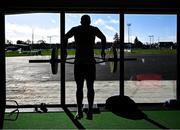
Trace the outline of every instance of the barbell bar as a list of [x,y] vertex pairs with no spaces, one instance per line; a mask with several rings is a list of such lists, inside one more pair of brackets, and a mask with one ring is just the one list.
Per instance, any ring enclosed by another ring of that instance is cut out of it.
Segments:
[[[50,62],[64,63],[74,64],[74,62],[66,61],[69,60],[68,57],[66,60],[58,59],[54,60],[48,59],[50,60],[29,60],[29,63],[52,63]],[[96,64],[107,62],[113,62],[117,61],[118,63],[120,60],[120,58],[115,59],[111,58],[104,58],[106,59],[95,57],[95,59],[98,59],[102,61],[96,61]],[[125,61],[131,61],[138,60],[136,58],[124,58]],[[75,59],[76,58],[72,58],[70,59]]]
[[[46,60],[47,59],[39,60],[29,60],[29,63],[50,63],[51,65],[51,69],[53,74],[57,74],[58,70],[58,63],[63,63],[74,64],[74,61],[68,61],[71,60],[75,59],[75,57],[66,58],[66,60],[58,59],[58,49],[54,48],[53,48],[51,52],[51,58]],[[104,63],[105,62],[109,62],[110,70],[113,73],[117,71],[117,65],[120,60],[120,58],[117,58],[117,52],[115,48],[111,48],[108,53],[107,58],[103,59],[105,58],[99,57],[94,57],[96,62],[96,64]],[[135,61],[138,59],[136,58],[124,58],[125,61]],[[101,61],[96,61],[99,60]]]

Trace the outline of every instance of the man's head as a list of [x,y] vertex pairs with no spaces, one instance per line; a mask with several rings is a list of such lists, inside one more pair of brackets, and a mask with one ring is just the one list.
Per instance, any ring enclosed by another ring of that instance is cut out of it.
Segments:
[[83,15],[81,18],[81,24],[84,25],[90,25],[91,21],[90,16],[88,15]]

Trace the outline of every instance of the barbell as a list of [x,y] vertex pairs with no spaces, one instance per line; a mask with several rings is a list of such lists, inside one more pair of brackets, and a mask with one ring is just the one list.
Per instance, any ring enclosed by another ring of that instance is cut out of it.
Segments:
[[[66,60],[58,59],[58,50],[57,48],[53,48],[51,51],[51,58],[46,60],[42,59],[44,60],[29,60],[29,63],[50,63],[51,65],[51,69],[53,74],[57,74],[58,70],[58,63],[63,63],[74,64],[74,61],[69,61],[76,58],[74,57],[66,58]],[[106,58],[98,57],[94,57],[96,62],[94,63],[98,64],[102,63],[107,62],[109,63],[110,69],[111,72],[114,73],[117,71],[117,67],[118,63],[120,60],[120,58],[118,58],[117,53],[117,52],[116,48],[111,48],[109,49],[108,49]],[[124,58],[125,61],[135,61],[138,59],[136,58]]]

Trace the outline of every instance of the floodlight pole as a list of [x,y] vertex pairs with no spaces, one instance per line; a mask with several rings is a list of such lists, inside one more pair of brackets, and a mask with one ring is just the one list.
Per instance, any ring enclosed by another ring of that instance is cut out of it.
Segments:
[[149,36],[150,40],[150,44],[149,42],[150,46],[151,47],[154,41],[154,35],[151,35]]
[[130,29],[131,23],[129,23],[127,24],[128,28],[128,43],[130,43]]
[[151,40],[152,36],[150,34],[149,39],[150,37],[149,41],[150,39],[149,43],[151,46]]
[[32,29],[32,43],[30,49],[32,50],[33,49],[34,39],[34,29]]
[[51,40],[52,36],[47,36],[48,39],[49,37],[49,44],[51,44]]
[[51,48],[51,42],[53,37],[57,37],[54,35],[50,35],[52,36],[47,36],[48,39],[49,37],[50,50]]
[[32,45],[34,42],[34,29],[32,29]]

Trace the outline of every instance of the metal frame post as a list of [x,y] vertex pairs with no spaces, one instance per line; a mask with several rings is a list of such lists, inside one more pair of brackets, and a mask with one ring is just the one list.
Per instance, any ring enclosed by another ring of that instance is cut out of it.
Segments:
[[180,71],[179,73],[180,69],[179,67],[180,63],[180,24],[179,26],[180,22],[180,11],[178,11],[177,14],[177,81],[176,92],[176,96],[177,100],[180,100],[180,78],[179,80],[180,76]]
[[121,12],[120,15],[120,67],[119,65],[120,69],[120,95],[124,95],[124,12]]
[[[64,43],[65,29],[65,13],[63,10],[60,14],[61,18],[60,16],[60,31],[61,35],[60,33],[61,37],[61,41],[60,39],[61,43],[61,59],[64,60],[64,53],[65,55],[64,48]],[[61,105],[64,106],[65,104],[65,63],[61,63],[61,90],[60,88],[61,92]]]
[[4,113],[5,113],[6,101],[6,76],[5,69],[6,71],[5,66],[5,14],[4,12],[0,12],[0,70],[1,68],[0,77],[0,129],[3,129]]

